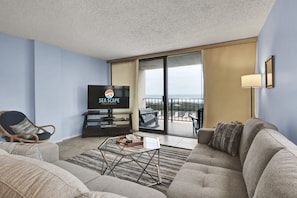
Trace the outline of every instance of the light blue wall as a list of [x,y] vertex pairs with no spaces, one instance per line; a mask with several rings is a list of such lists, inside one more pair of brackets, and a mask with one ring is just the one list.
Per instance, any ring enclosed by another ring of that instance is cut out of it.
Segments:
[[257,67],[258,72],[265,73],[265,60],[271,55],[275,55],[275,88],[271,89],[262,88],[258,91],[258,95],[257,97],[259,117],[276,124],[280,131],[286,136],[297,144],[297,64],[296,57],[297,59],[297,25],[296,21],[297,17],[297,11],[296,13],[297,4],[297,0],[287,0],[285,1],[276,1],[267,20],[260,33],[258,38]]
[[87,84],[108,84],[109,80],[109,67],[105,61],[68,51],[55,46],[37,41],[33,41],[4,34],[0,34],[0,63],[1,67],[0,78],[0,93],[6,93],[1,95],[0,110],[8,110],[15,109],[25,112],[34,121],[39,125],[52,124],[56,126],[56,133],[51,139],[51,141],[58,141],[81,134],[83,118],[81,114],[87,110]]
[[62,88],[62,70],[61,57],[62,49],[43,43],[35,41],[35,47],[34,45],[35,55],[35,83],[35,112],[36,122],[40,125],[46,125],[50,123],[56,127],[56,134],[52,137],[52,141],[56,140],[60,140],[66,137],[65,133],[62,129],[62,116],[63,118],[62,109],[62,101],[64,94],[62,96],[61,86]]
[[[68,95],[64,95],[63,104],[63,121],[62,130],[68,132],[68,133],[73,132],[77,134],[81,134],[83,118],[81,114],[87,110],[87,84],[108,84],[109,81],[108,76],[109,71],[105,61],[98,64],[98,60],[94,59],[84,56],[80,56],[74,53],[65,51],[62,54],[62,60],[63,68],[62,66],[63,80],[62,78],[63,86],[62,90],[67,90]],[[97,77],[100,76],[100,78]]]
[[35,41],[35,81],[40,83],[35,83],[36,97],[35,96],[36,106],[36,122],[38,123],[47,124],[49,117],[54,122],[58,133],[54,136],[54,140],[60,140],[64,138],[68,138],[73,136],[80,135],[82,131],[83,116],[81,114],[87,110],[87,84],[108,84],[108,74],[109,72],[107,64],[105,61],[100,60],[61,49],[61,48]]
[[5,110],[19,110],[25,113],[30,119],[34,119],[34,112],[35,110],[34,103],[34,50],[33,52],[34,46],[33,41],[11,36],[4,34],[0,34],[0,111]]

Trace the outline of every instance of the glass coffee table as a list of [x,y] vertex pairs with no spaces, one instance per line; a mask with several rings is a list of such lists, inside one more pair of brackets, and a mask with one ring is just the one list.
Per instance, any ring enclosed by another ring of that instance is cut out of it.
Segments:
[[[131,135],[112,137],[106,138],[98,147],[104,162],[102,165],[101,174],[117,176],[115,169],[116,168],[125,163],[135,163],[141,170],[136,181],[140,183],[140,180],[144,174],[148,175],[152,178],[154,182],[149,184],[150,186],[162,183],[162,179],[160,173],[160,143],[158,137],[139,136],[129,134]],[[156,169],[156,176],[147,171],[148,166],[154,166]]]

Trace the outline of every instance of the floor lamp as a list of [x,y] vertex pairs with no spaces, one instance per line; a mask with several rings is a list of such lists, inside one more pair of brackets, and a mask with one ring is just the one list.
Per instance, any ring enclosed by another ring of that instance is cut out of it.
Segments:
[[256,88],[261,87],[261,74],[251,74],[249,75],[245,75],[241,76],[241,84],[242,88],[250,88],[251,92],[251,117],[253,117],[253,88]]

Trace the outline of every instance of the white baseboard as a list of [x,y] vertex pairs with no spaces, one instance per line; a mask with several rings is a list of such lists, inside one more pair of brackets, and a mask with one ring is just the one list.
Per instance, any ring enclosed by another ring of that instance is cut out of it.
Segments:
[[81,134],[77,134],[77,135],[70,136],[62,139],[60,140],[55,141],[54,143],[60,143],[64,141],[65,140],[66,140],[78,137],[79,136],[81,136]]

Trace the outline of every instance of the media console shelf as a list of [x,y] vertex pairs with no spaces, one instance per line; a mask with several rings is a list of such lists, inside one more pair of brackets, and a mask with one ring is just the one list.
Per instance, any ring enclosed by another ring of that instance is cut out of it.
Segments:
[[127,134],[132,133],[132,112],[112,112],[114,113],[108,112],[93,111],[89,111],[82,114],[84,116],[84,120],[82,132],[82,137],[90,137],[111,136],[123,135]]

